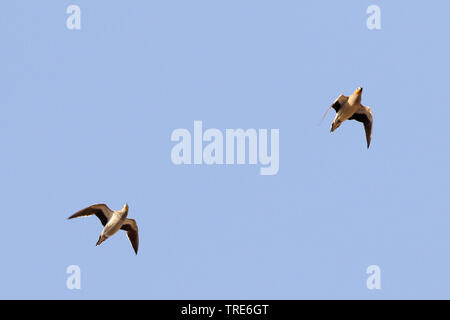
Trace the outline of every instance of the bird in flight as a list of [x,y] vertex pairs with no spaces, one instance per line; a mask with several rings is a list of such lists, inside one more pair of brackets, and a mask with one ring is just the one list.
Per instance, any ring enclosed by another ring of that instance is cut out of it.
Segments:
[[367,148],[369,148],[371,140],[373,119],[371,109],[361,104],[361,99],[363,88],[359,87],[353,94],[349,96],[345,96],[341,94],[327,110],[324,116],[325,117],[328,112],[331,108],[335,109],[336,115],[332,124],[331,129],[331,133],[335,130],[346,120],[355,120],[363,123],[366,135],[367,144]]
[[129,206],[126,203],[120,211],[113,211],[104,204],[95,204],[77,212],[68,218],[69,219],[93,215],[95,214],[99,219],[104,227],[100,235],[96,246],[100,245],[105,240],[115,234],[119,230],[125,230],[129,239],[136,254],[137,254],[139,245],[138,228],[135,220],[127,218]]

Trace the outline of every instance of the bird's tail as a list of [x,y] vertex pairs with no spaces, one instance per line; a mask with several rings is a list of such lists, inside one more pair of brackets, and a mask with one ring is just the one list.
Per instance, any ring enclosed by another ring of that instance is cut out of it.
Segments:
[[107,237],[103,235],[100,235],[99,239],[96,244],[96,246],[100,245],[101,243],[107,239]]
[[334,120],[336,121],[333,121],[330,132],[332,132],[338,128],[341,124],[342,122],[338,120]]
[[336,126],[334,122],[333,122],[331,127],[330,132],[333,132],[336,128]]

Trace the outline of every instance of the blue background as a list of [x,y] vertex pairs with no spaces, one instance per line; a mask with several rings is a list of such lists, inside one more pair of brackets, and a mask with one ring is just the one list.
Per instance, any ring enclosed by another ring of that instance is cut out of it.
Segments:
[[[445,1],[422,2],[404,1],[272,1],[257,0],[199,1],[76,1],[3,1],[0,5],[0,192],[2,203],[0,298],[123,299],[256,299],[351,298],[365,299],[420,298],[450,298],[449,135],[450,3]],[[174,166],[170,158],[172,130],[179,128],[193,129],[193,120],[202,120],[204,128],[280,129],[280,170],[276,176],[259,176],[259,165]],[[140,252],[136,257],[123,231],[96,247],[101,225],[96,217],[67,221],[67,217],[82,208],[101,201],[118,210],[127,201],[130,206],[129,217],[136,219],[140,229]],[[350,94],[359,86],[365,87],[362,102],[373,109],[374,125],[371,149],[366,150],[363,126],[354,120],[345,123],[331,135],[328,130],[335,112],[331,112],[319,127],[320,117],[339,94]],[[81,6],[81,31],[66,29],[66,9],[71,3]],[[81,267],[81,290],[66,289],[66,268],[73,263]],[[381,290],[366,289],[366,268],[373,263],[381,268]],[[380,5],[382,30],[368,30],[366,8],[372,4]]]

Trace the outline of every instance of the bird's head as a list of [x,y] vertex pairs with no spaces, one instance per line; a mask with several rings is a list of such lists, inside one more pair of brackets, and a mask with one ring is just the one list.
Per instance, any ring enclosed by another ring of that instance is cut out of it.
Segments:
[[127,203],[126,202],[122,209],[123,212],[128,213],[128,211],[129,207]]
[[354,94],[360,96],[361,96],[363,89],[362,87],[358,87],[355,91]]

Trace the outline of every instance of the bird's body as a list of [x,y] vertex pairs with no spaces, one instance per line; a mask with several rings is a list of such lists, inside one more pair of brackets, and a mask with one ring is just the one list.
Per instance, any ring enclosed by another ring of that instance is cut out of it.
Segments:
[[121,229],[127,231],[127,235],[131,243],[136,254],[137,254],[139,242],[137,225],[134,219],[127,219],[128,211],[128,206],[126,203],[120,211],[114,211],[110,209],[104,204],[95,204],[79,211],[68,218],[69,219],[85,216],[96,215],[100,220],[104,227],[99,237],[99,239],[96,245],[100,245],[104,241],[116,233]]
[[340,95],[334,102],[327,111],[327,112],[332,108],[336,110],[336,115],[333,121],[331,128],[331,132],[335,131],[344,121],[349,120],[356,120],[363,123],[365,129],[367,144],[367,148],[369,148],[371,140],[372,127],[373,119],[370,107],[362,106],[361,102],[362,88],[358,88],[352,95],[348,96]]
[[119,231],[126,219],[127,213],[128,212],[124,212],[116,211],[112,213],[110,218],[107,223],[104,227],[100,235],[99,241],[97,243],[98,246],[99,244]]

